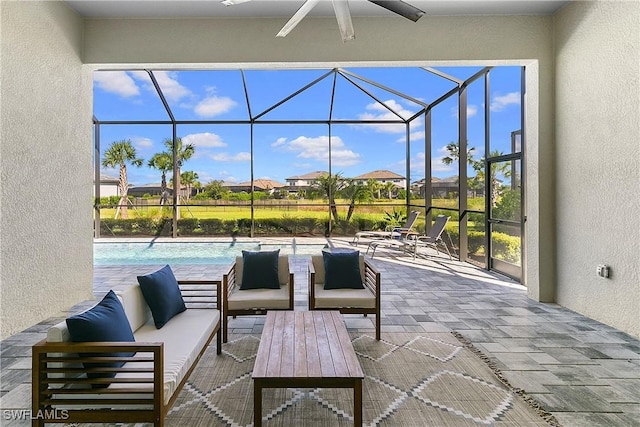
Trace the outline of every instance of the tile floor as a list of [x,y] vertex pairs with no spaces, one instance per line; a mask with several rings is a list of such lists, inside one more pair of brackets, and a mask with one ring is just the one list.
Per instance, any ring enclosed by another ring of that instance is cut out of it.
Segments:
[[[640,341],[620,331],[554,304],[538,303],[527,298],[523,287],[501,276],[440,256],[422,256],[415,260],[396,251],[379,249],[373,262],[382,275],[382,334],[398,331],[458,331],[491,359],[513,386],[521,388],[537,400],[565,426],[640,426]],[[29,426],[29,421],[15,419],[7,410],[29,408],[31,387],[30,346],[44,337],[48,326],[63,320],[67,315],[90,307],[93,302],[87,301],[0,342],[0,426]],[[94,271],[94,293],[98,299],[111,287],[135,281],[135,275],[153,271],[155,266],[130,266],[126,267],[96,267]],[[295,309],[304,310],[307,306],[307,256],[291,257],[292,270],[295,275]],[[173,266],[178,279],[221,278],[227,265],[207,265],[185,266]],[[230,321],[231,331],[261,332],[264,316],[236,318]],[[373,332],[373,319],[349,314],[345,320],[349,330]],[[347,240],[334,239],[332,243],[341,246],[347,245]]]

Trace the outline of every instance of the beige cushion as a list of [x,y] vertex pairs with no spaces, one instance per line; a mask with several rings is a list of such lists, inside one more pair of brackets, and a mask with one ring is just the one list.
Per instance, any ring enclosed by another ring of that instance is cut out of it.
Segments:
[[175,316],[160,329],[156,329],[152,318],[134,333],[135,338],[137,342],[164,342],[164,403],[166,404],[193,363],[220,319],[220,311],[210,309],[195,309],[191,308]]
[[[339,289],[325,290],[324,287],[325,276],[324,261],[322,256],[314,255],[311,258],[315,271],[315,283],[314,287],[315,293],[315,308],[375,308],[375,296],[369,288],[359,289]],[[360,269],[363,282],[365,278],[364,256],[360,255]]]
[[[288,284],[289,280],[289,266],[288,255],[280,255],[278,259],[278,270],[279,282],[281,286]],[[236,282],[239,286],[242,283],[243,257],[239,255],[236,259]]]
[[125,313],[129,321],[131,328],[134,332],[139,328],[147,323],[152,316],[149,308],[143,295],[139,284],[135,284],[121,289],[114,289],[114,291],[122,303]]
[[260,309],[286,309],[290,308],[289,291],[289,284],[282,285],[280,289],[257,289],[243,290],[237,289],[228,296],[228,309],[233,310]]
[[[315,271],[315,282],[316,284],[320,283],[324,285],[325,279],[325,275],[324,260],[322,255],[313,255],[311,258]],[[360,254],[360,271],[363,283],[364,283],[365,279],[365,269],[364,256]]]
[[[156,329],[152,318],[147,323],[137,330],[134,335],[137,342],[164,342],[164,367],[163,371],[164,387],[164,404],[166,405],[198,355],[220,319],[220,314],[219,310],[203,309],[189,309],[175,316],[160,329]],[[60,406],[59,409],[68,409],[85,407],[89,406],[94,409],[106,408],[119,409],[146,409],[146,405],[125,406],[99,405],[95,403],[83,405],[79,399],[138,398],[147,398],[151,395],[126,394],[127,388],[148,388],[151,392],[151,385],[128,383],[114,383],[107,388],[113,390],[122,390],[123,394],[109,395],[97,392],[93,394],[84,394],[80,396],[56,396],[60,398],[76,398],[80,401],[76,404]],[[146,377],[153,378],[153,373],[144,374],[119,373],[116,378]],[[123,366],[139,368],[146,367],[152,368],[153,364],[149,362],[134,363],[130,362]],[[148,353],[138,352],[135,357],[148,357]]]
[[315,308],[375,308],[375,296],[368,288],[362,289],[340,289],[324,290],[324,283],[315,283]]
[[[134,333],[135,342],[164,342],[164,403],[167,403],[211,334],[220,320],[221,314],[219,310],[207,309],[189,309],[175,316],[160,329],[156,329],[149,309],[145,302],[139,285],[133,285],[115,291],[122,303]],[[47,342],[65,342],[70,341],[70,337],[65,320],[49,328],[47,335]],[[109,389],[117,388],[140,387],[140,384],[112,384]],[[93,397],[98,399],[110,397],[108,395],[96,393]],[[127,377],[133,374],[121,373],[115,377]],[[82,364],[67,364],[67,366],[82,367]],[[138,368],[144,365],[139,362],[132,365]],[[70,375],[52,374],[51,377],[68,376]],[[132,393],[131,398],[141,397]],[[75,407],[87,407],[79,403]],[[137,353],[136,356],[144,356],[144,353]],[[118,397],[128,398],[126,396],[118,395]],[[148,363],[148,367],[152,367],[152,363]],[[100,405],[92,405],[96,408]],[[86,398],[87,394],[81,397]],[[139,323],[146,319],[144,323]]]

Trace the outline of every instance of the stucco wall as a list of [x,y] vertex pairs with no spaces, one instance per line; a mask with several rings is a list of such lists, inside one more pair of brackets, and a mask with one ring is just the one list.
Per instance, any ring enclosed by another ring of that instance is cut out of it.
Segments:
[[402,18],[376,18],[354,19],[356,41],[341,43],[334,18],[305,18],[291,34],[283,39],[274,37],[284,23],[282,19],[131,19],[127,20],[97,19],[86,20],[84,62],[97,66],[161,65],[198,68],[324,66],[396,64],[435,65],[443,63],[473,65],[499,64],[504,61],[529,65],[527,107],[530,112],[526,125],[526,139],[527,183],[528,201],[526,282],[530,297],[544,301],[553,301],[555,294],[555,257],[553,223],[554,202],[553,183],[553,42],[551,17],[533,16],[433,17],[426,16],[414,24]]
[[[640,18],[640,2],[579,2],[568,5],[554,17],[556,69],[557,213],[557,241],[558,271],[557,302],[562,305],[636,336],[640,336],[640,196]],[[601,263],[611,265],[613,277],[606,279],[596,276],[596,266]]]
[[1,181],[0,230],[1,338],[6,337],[33,325],[78,302],[92,297],[92,212],[91,85],[89,73],[83,71],[80,55],[82,44],[82,20],[65,5],[57,2],[13,2],[1,1],[1,104],[0,163]]

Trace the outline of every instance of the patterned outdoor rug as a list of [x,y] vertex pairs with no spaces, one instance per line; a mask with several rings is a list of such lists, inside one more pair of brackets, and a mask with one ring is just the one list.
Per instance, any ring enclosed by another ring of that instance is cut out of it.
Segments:
[[[366,426],[540,426],[557,425],[552,417],[545,421],[543,410],[536,409],[501,380],[467,343],[448,333],[384,333],[380,342],[365,334],[352,334],[351,338],[365,375],[363,383],[363,419]],[[234,335],[223,347],[223,354],[217,357],[214,346],[208,349],[188,380],[166,420],[167,426],[253,426],[253,386],[251,375],[260,335]],[[351,426],[353,422],[353,393],[351,389],[264,389],[263,394],[263,424],[267,426]]]

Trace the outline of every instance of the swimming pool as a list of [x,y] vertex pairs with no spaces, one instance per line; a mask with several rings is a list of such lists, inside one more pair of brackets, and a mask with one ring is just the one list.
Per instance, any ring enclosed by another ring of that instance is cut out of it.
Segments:
[[209,242],[156,242],[134,243],[118,243],[94,242],[94,265],[103,266],[166,264],[174,265],[183,264],[226,264],[232,262],[235,257],[241,255],[243,250],[273,250],[280,249],[280,253],[292,256],[318,254],[324,246],[323,244],[266,244],[258,242],[213,243]]

